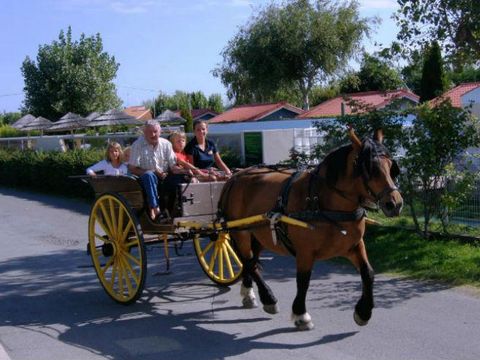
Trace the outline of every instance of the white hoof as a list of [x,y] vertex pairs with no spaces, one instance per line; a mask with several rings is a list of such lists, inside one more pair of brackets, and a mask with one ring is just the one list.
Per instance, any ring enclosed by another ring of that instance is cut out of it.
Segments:
[[254,293],[253,288],[249,288],[245,287],[242,283],[240,293],[242,297],[242,303],[243,307],[249,309],[258,307],[258,303],[256,300],[255,294]]
[[272,304],[270,305],[264,305],[263,307],[264,311],[270,314],[277,314],[279,312],[279,308],[277,304]]
[[292,314],[291,318],[295,325],[297,329],[298,330],[302,331],[311,330],[315,327],[308,312],[304,313],[306,314],[298,315]]
[[368,320],[366,321],[362,319],[361,318],[357,313],[355,310],[353,317],[355,322],[358,326],[364,326],[368,324]]

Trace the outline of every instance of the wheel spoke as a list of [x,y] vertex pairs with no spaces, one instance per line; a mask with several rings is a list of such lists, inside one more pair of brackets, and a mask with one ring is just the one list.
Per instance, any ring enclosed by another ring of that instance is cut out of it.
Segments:
[[218,253],[218,247],[215,246],[214,248],[214,252],[211,258],[209,263],[208,270],[211,273],[213,273],[214,268],[215,264],[215,261],[217,257]]
[[133,226],[133,224],[131,220],[130,219],[124,230],[121,236],[121,241],[125,241],[130,230]]
[[127,272],[126,262],[125,262],[126,260],[121,257],[120,256],[121,270],[122,274],[124,279],[125,279],[125,283],[127,287],[128,295],[130,296],[133,292],[133,290],[131,282]]
[[122,228],[124,221],[124,209],[121,205],[117,208],[119,209],[118,214],[117,233],[118,234],[122,234],[122,239],[121,237],[120,241],[124,241],[125,238],[123,237]]
[[205,256],[209,251],[211,248],[215,243],[216,242],[210,241],[205,248],[201,251],[200,256],[205,257]]
[[222,242],[222,253],[224,254],[226,265],[231,279],[232,278],[234,277],[234,273],[230,258],[225,241],[223,244]]
[[108,212],[107,211],[105,208],[104,204],[101,202],[99,205],[102,212],[103,218],[105,221],[107,225],[109,231],[108,232],[106,231],[107,234],[112,238],[113,238],[114,232],[114,230],[110,221]]
[[140,256],[140,258],[138,259],[129,253],[127,252],[125,252],[125,256],[131,260],[136,264],[139,266],[141,266],[141,254],[139,254]]
[[123,259],[125,266],[126,264],[126,271],[127,269],[130,273],[133,279],[137,285],[138,286],[140,280],[139,279],[136,274],[135,270],[133,269],[131,265],[126,258]]
[[95,219],[95,223],[98,223],[108,237],[112,238],[112,234],[102,219],[104,219],[104,217],[101,213],[101,209],[98,209],[97,207],[96,211],[98,212],[95,216],[94,221]]
[[236,264],[240,267],[244,266],[233,249],[229,241],[226,241],[224,244],[230,255],[234,260]]
[[220,279],[223,280],[224,278],[224,269],[223,256],[224,254],[221,243],[217,242],[216,244],[216,248],[218,248],[219,257],[218,266],[218,270]]
[[135,246],[138,246],[139,244],[138,239],[135,238],[135,239],[127,243],[125,243],[125,245],[127,248]]
[[110,240],[108,239],[107,239],[102,235],[97,234],[99,233],[95,233],[94,237],[95,235],[95,239],[96,238],[100,240],[105,243],[106,242]]
[[116,237],[117,233],[118,235],[117,228],[117,218],[115,214],[115,206],[112,198],[109,198],[109,205],[111,224],[111,228],[114,236]]
[[105,276],[105,274],[108,269],[113,263],[113,258],[110,258],[103,268],[101,270],[101,274],[104,278]]

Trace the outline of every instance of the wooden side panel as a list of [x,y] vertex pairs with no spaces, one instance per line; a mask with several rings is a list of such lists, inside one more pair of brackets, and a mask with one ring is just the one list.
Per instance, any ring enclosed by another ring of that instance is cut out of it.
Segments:
[[182,212],[182,217],[187,217],[209,215],[215,215],[217,211],[218,202],[225,182],[209,182],[207,183],[183,184],[182,183],[180,193],[180,204]]

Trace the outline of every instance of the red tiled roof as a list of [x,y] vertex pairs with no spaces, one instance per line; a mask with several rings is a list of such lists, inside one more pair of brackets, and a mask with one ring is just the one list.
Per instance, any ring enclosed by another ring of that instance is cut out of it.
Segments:
[[152,114],[150,110],[151,109],[146,109],[145,106],[131,106],[126,108],[122,111],[129,115],[134,117],[139,120],[147,120],[152,119]]
[[449,98],[451,102],[453,107],[462,107],[461,97],[467,93],[479,87],[480,87],[480,82],[474,82],[470,83],[463,83],[449,90],[443,94],[429,101],[429,104],[433,106],[437,105],[445,99]]
[[398,90],[384,92],[380,91],[373,91],[357,93],[347,94],[326,101],[314,107],[308,111],[296,117],[299,118],[328,117],[340,116],[342,104],[344,102],[345,114],[351,114],[355,110],[357,113],[365,111],[363,109],[352,109],[348,103],[351,101],[357,102],[358,104],[379,109],[389,105],[393,100],[401,98],[407,98],[414,102],[418,103],[419,97],[413,93],[405,89],[400,89]]
[[257,121],[262,119],[275,112],[284,108],[296,114],[301,114],[305,111],[285,102],[277,102],[279,103],[259,104],[249,104],[237,106],[209,120],[209,123],[218,123],[241,122]]

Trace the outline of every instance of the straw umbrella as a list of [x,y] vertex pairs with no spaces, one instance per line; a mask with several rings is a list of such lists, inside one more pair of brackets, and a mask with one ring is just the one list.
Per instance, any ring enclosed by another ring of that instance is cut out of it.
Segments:
[[25,131],[40,130],[42,135],[43,135],[43,131],[49,128],[53,123],[49,120],[43,117],[39,116],[25,126],[20,129],[20,130]]
[[99,116],[100,116],[100,113],[98,112],[94,112],[90,113],[87,117],[86,115],[86,119],[88,120],[89,123],[92,119],[93,120]]
[[11,126],[16,129],[19,130],[31,122],[35,120],[35,118],[34,116],[30,114],[26,114],[14,123]]
[[77,114],[70,112],[68,112],[56,122],[48,129],[49,132],[64,131],[71,131],[73,135],[74,130],[79,129],[85,128],[89,120]]
[[162,113],[154,119],[162,123],[176,123],[183,124],[187,122],[184,118],[172,111],[167,109]]
[[108,126],[113,126],[136,125],[138,126],[144,124],[138,120],[134,117],[127,114],[119,110],[113,109],[101,114],[97,117],[90,121],[87,126],[91,127]]

